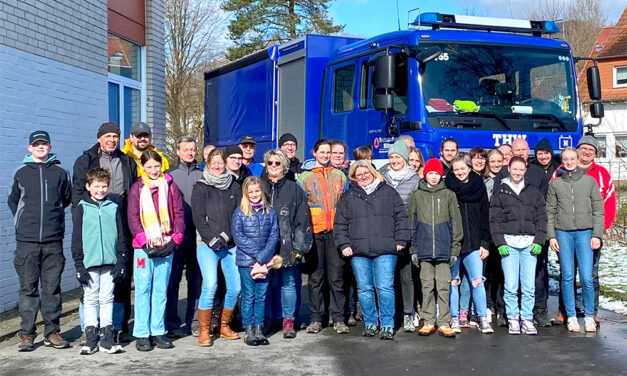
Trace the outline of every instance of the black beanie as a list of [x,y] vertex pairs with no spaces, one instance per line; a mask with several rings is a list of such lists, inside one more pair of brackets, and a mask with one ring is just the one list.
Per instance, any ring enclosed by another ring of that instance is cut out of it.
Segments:
[[285,142],[291,141],[295,143],[298,147],[298,143],[296,137],[290,133],[284,133],[279,139],[278,145],[279,149]]
[[242,151],[240,147],[237,145],[230,145],[225,148],[225,157],[227,158],[231,155],[235,154],[239,154],[242,155]]
[[120,133],[120,129],[115,123],[109,122],[107,122],[102,124],[99,128],[97,133],[97,137],[98,139],[102,136],[108,133],[114,133],[118,135],[119,137]]

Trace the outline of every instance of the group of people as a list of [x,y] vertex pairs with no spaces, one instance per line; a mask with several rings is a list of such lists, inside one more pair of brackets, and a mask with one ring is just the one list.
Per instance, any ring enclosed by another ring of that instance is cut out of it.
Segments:
[[[593,136],[585,135],[575,148],[564,148],[559,162],[547,139],[538,141],[532,161],[529,146],[522,137],[489,152],[479,147],[460,154],[456,139],[443,140],[439,159],[424,160],[411,137],[401,136],[389,149],[387,165],[375,167],[370,146],[355,148],[352,163],[342,141],[321,139],[314,144],[312,159],[300,162],[296,156],[299,141],[289,133],[280,136],[277,148],[264,153],[263,162],[255,160],[256,139],[242,136],[238,145],[204,148],[202,165],[196,165],[196,139],[186,136],[177,140],[178,164],[172,165],[152,144],[149,124],[135,123],[123,149],[119,149],[120,129],[113,123],[103,123],[98,130],[98,142],[76,160],[71,178],[51,151],[50,135],[44,131],[32,132],[24,164],[14,174],[7,203],[15,216],[16,243],[15,265],[20,281],[20,351],[34,350],[35,319],[40,307],[45,324],[44,343],[59,349],[70,345],[60,334],[60,282],[65,260],[63,254],[64,208],[72,204],[72,254],[78,280],[82,286],[81,325],[86,337],[80,354],[121,352],[120,343],[134,340],[139,351],[174,347],[172,340],[193,333],[202,347],[213,346],[212,332],[228,341],[241,338],[231,327],[234,316],[241,320],[246,345],[269,345],[265,332],[277,323],[285,338],[295,338],[300,316],[302,273],[308,276],[310,321],[301,327],[308,333],[319,333],[326,322],[338,333],[348,333],[360,318],[364,320],[363,336],[393,340],[398,318],[404,331],[455,337],[464,328],[475,326],[483,333],[493,333],[492,319],[495,314],[498,326],[507,326],[510,334],[537,334],[535,325],[549,326],[547,251],[558,252],[561,270],[560,312],[554,321],[567,324],[569,331],[580,331],[575,304],[574,276],[578,268],[583,289],[584,330],[597,331],[598,263],[604,230],[611,226],[616,210],[613,184],[607,170],[593,162],[599,147]],[[187,303],[183,320],[178,315],[178,297],[183,271],[187,281]],[[135,301],[131,306],[131,280],[135,288]],[[133,331],[128,325],[134,305]]]

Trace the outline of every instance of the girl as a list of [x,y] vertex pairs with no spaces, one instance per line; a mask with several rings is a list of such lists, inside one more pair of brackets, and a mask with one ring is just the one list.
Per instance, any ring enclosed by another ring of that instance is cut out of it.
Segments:
[[423,173],[423,169],[425,164],[424,159],[421,152],[414,146],[411,146],[407,148],[409,153],[408,163],[414,170],[421,179],[424,178]]
[[494,187],[495,178],[501,170],[503,166],[503,155],[498,149],[492,149],[487,155],[487,164],[485,169],[484,180],[486,187],[488,195],[488,199],[490,199],[493,191]]
[[270,344],[262,332],[265,307],[266,292],[268,285],[267,273],[279,238],[279,230],[276,212],[268,203],[265,197],[260,179],[256,177],[249,177],[244,180],[242,189],[243,194],[240,206],[234,211],[232,218],[233,237],[237,246],[236,260],[242,284],[241,312],[243,324],[245,328],[245,344],[252,346]]
[[162,158],[156,151],[148,150],[141,155],[140,162],[145,174],[130,188],[127,209],[129,228],[133,236],[134,258],[133,280],[135,287],[134,317],[135,321],[133,336],[137,338],[136,346],[139,351],[149,351],[153,349],[153,343],[160,348],[174,348],[173,344],[164,334],[165,330],[164,321],[167,288],[169,281],[172,259],[171,254],[183,239],[185,226],[183,200],[181,192],[170,176],[161,172]]
[[219,328],[219,336],[230,340],[239,339],[239,335],[233,331],[229,326],[240,291],[240,280],[235,261],[235,246],[231,230],[231,220],[233,212],[240,202],[241,196],[240,186],[226,169],[226,158],[222,149],[214,149],[209,154],[206,167],[203,172],[203,178],[194,186],[192,194],[192,214],[196,228],[201,240],[197,246],[197,259],[203,278],[201,294],[198,302],[199,346],[208,347],[212,345],[210,334],[210,325],[214,304],[214,299],[218,285],[218,265],[220,262],[226,285],[226,295],[224,299]]

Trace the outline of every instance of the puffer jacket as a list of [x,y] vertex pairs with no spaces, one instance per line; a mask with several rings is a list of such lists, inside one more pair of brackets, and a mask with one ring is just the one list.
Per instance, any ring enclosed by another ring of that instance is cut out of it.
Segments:
[[399,194],[391,187],[384,182],[380,183],[371,194],[367,194],[362,187],[351,181],[349,189],[340,199],[338,203],[334,226],[334,238],[336,244],[341,251],[351,246],[354,256],[374,258],[386,254],[397,254],[396,245],[406,247],[410,237],[408,227],[407,212],[404,204]]
[[494,190],[490,204],[490,226],[492,239],[496,246],[506,245],[506,243],[504,235],[534,235],[533,243],[543,245],[546,239],[546,227],[547,219],[545,201],[543,195],[536,188],[525,182],[520,194],[517,194],[505,180],[500,186]]
[[312,245],[313,240],[311,228],[311,221],[305,193],[295,182],[289,180],[287,176],[283,177],[275,183],[270,180],[266,177],[262,179],[267,200],[277,213],[278,219],[280,237],[275,254],[279,254],[283,260],[283,267],[290,267],[300,263],[294,256],[293,251],[302,256],[308,252]]
[[[312,222],[313,232],[315,234],[333,230],[333,225],[337,202],[342,194],[346,189],[347,178],[341,171],[332,166],[325,167],[314,167],[299,174],[298,179],[299,183],[307,195]],[[303,167],[305,170],[306,163]]]
[[201,179],[195,185],[192,192],[192,215],[195,227],[200,238],[197,244],[208,243],[223,232],[230,238],[226,245],[231,248],[235,245],[232,234],[232,215],[234,211],[239,205],[241,198],[241,186],[233,180],[227,189],[221,190],[208,184],[205,180]]
[[419,259],[433,261],[448,261],[451,256],[459,256],[463,237],[462,220],[456,196],[451,190],[447,189],[445,184],[442,180],[438,185],[431,187],[424,180],[419,183],[418,190],[412,194],[411,200],[408,208],[409,212],[409,223],[412,242],[411,253],[418,255]]
[[405,176],[404,178],[399,181],[394,181],[391,176],[392,168],[387,164],[381,168],[380,172],[383,176],[387,184],[389,185],[397,191],[401,197],[406,207],[408,206],[412,195],[418,188],[419,183],[420,179],[413,169],[409,169],[410,173]]
[[236,265],[239,267],[252,267],[255,263],[266,264],[272,259],[279,237],[279,229],[276,212],[273,208],[256,210],[252,210],[251,217],[247,217],[239,207],[233,212],[232,219],[232,229],[234,241],[237,246],[236,257]]
[[546,204],[548,222],[547,235],[549,239],[555,238],[555,229],[566,231],[592,229],[592,237],[603,238],[604,213],[603,202],[596,182],[592,177],[585,175],[578,166],[575,171],[569,172],[562,168],[557,171],[557,178],[550,183]]

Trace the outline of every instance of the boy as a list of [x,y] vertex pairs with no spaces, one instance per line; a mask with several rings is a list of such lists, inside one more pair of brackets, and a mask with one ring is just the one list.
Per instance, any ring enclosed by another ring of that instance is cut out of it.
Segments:
[[[112,322],[114,285],[125,278],[126,246],[126,237],[119,206],[107,197],[111,176],[109,172],[102,168],[94,168],[86,172],[86,190],[73,213],[72,253],[75,264],[77,278],[84,290],[84,316],[86,341],[79,351],[81,355],[90,355],[99,350],[108,353],[121,352],[121,347],[115,344]],[[102,339],[98,348],[98,325],[100,321]]]
[[[64,235],[64,209],[71,203],[71,186],[68,173],[61,166],[55,155],[50,153],[51,147],[49,134],[45,131],[36,131],[30,134],[27,149],[30,153],[23,160],[24,165],[18,168],[12,178],[7,203],[14,217],[16,244],[14,263],[20,281],[19,306],[21,321],[19,351],[34,351],[34,340],[36,336],[35,319],[40,308],[45,325],[44,334],[44,344],[58,349],[69,347],[69,343],[60,335],[61,293],[60,283],[65,261],[62,243]],[[41,281],[41,300],[39,291]]]
[[437,319],[438,334],[450,338],[455,337],[455,333],[449,324],[451,320],[449,303],[450,267],[456,261],[460,251],[463,234],[461,216],[455,194],[446,187],[442,179],[444,172],[442,163],[437,159],[432,158],[426,163],[424,169],[425,179],[420,182],[418,190],[412,195],[409,207],[410,230],[412,234],[412,262],[420,268],[420,275],[423,297],[423,311],[424,325],[419,331],[419,335],[427,336],[435,332],[436,316],[435,318],[436,296],[438,300],[439,312]]

